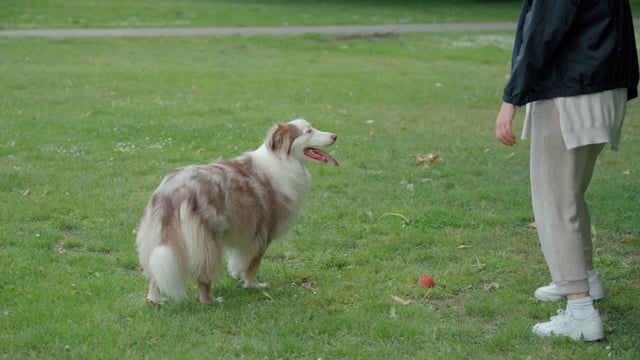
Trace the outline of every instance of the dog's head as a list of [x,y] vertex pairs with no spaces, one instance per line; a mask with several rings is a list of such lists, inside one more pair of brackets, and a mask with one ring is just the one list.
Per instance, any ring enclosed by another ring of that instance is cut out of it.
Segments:
[[320,163],[330,163],[338,167],[339,163],[334,158],[325,152],[317,148],[333,145],[338,137],[335,134],[318,130],[313,128],[310,123],[303,119],[297,119],[290,122],[276,125],[272,128],[267,136],[266,145],[268,149],[281,159],[292,158],[300,161],[309,160]]

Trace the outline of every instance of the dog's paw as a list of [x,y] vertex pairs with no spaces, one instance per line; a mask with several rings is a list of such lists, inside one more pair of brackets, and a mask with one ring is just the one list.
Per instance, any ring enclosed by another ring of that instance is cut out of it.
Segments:
[[144,302],[148,304],[161,305],[163,304],[165,299],[163,298],[152,298],[148,296],[146,298],[145,296]]
[[210,304],[213,302],[221,303],[224,302],[224,298],[222,297],[213,298],[213,294],[209,293],[201,294],[203,293],[199,294],[198,295],[198,299],[201,303],[206,304]]
[[244,284],[244,288],[256,288],[260,289],[264,288],[268,288],[270,286],[266,283],[262,283],[255,281],[245,281]]
[[224,298],[223,297],[219,297],[215,298],[210,294],[205,295],[207,296],[203,296],[201,293],[198,297],[198,299],[201,303],[205,304],[209,304],[213,302],[220,303],[224,302]]

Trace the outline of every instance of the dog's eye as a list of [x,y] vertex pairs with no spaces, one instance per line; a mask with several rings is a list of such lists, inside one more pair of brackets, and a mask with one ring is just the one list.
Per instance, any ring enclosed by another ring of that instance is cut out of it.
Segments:
[[313,129],[309,128],[311,129],[307,129],[306,132],[306,133],[311,134],[309,133],[313,133]]

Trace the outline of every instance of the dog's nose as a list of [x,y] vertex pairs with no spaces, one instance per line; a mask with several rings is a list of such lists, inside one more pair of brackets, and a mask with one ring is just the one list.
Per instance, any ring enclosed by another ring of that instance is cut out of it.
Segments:
[[336,134],[332,134],[331,137],[333,141],[336,141],[337,139],[337,135]]

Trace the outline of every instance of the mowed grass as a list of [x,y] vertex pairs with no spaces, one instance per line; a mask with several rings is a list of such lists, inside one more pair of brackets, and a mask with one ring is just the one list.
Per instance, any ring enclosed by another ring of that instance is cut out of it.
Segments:
[[[640,258],[640,108],[636,101],[630,103],[620,152],[603,152],[589,194],[596,231],[596,264],[606,282],[608,297],[597,304],[605,321],[605,340],[592,344],[536,337],[530,326],[549,317],[563,304],[534,303],[533,289],[550,281],[533,228],[528,186],[528,143],[522,142],[512,149],[495,141],[493,126],[508,71],[512,33],[491,33],[419,34],[342,38],[333,36],[86,39],[0,39],[3,75],[0,118],[0,357],[7,359],[219,358],[280,359],[504,359],[635,358],[640,350],[639,262]],[[133,235],[150,194],[166,173],[179,166],[233,156],[258,147],[272,123],[305,117],[318,128],[338,133],[338,141],[330,150],[341,166],[308,165],[313,178],[311,195],[292,233],[269,249],[258,276],[272,286],[265,290],[243,289],[224,272],[213,293],[226,299],[223,304],[201,305],[190,283],[191,300],[154,307],[142,302],[148,286],[139,269]],[[432,290],[416,286],[420,274],[430,274],[437,283]],[[416,155],[436,154],[441,163],[416,163]]]
[[419,23],[481,21],[514,21],[519,13],[520,5],[519,1],[487,0],[459,0],[451,2],[439,0],[402,0],[398,1],[380,0],[351,0],[347,1],[331,0],[300,0],[200,1],[141,0],[133,2],[124,0],[98,1],[34,0],[3,0],[3,10],[0,14],[0,28],[73,28],[96,27],[159,27],[238,26],[285,26],[394,23]]
[[[99,1],[95,0],[78,1],[58,0],[3,0],[0,15],[0,30],[13,29],[51,29],[118,28],[185,27],[219,27],[280,26],[394,24],[488,22],[516,22],[522,6],[520,0],[305,0],[232,0],[228,1],[212,0],[191,0],[183,1],[161,0],[140,0],[133,2],[126,0]],[[633,14],[640,14],[640,0],[629,0]]]

